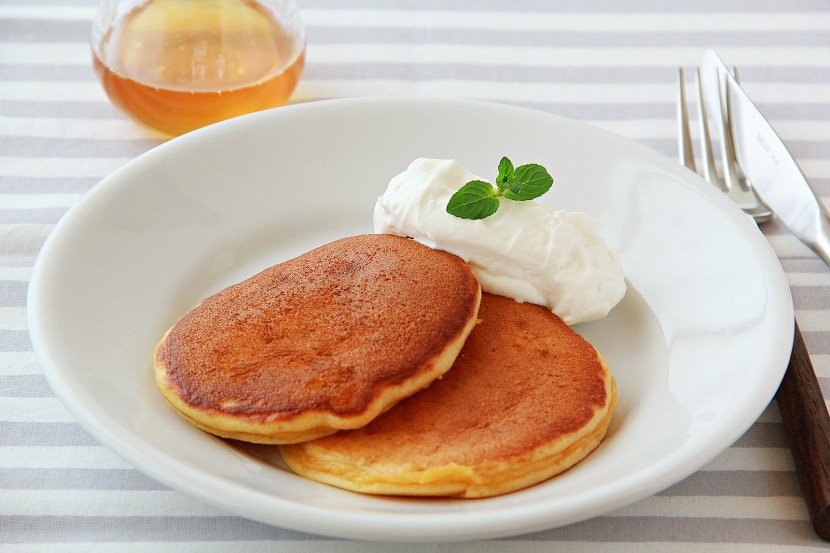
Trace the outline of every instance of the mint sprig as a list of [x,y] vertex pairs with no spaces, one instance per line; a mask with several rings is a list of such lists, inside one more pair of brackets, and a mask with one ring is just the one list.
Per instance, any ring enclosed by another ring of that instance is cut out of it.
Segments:
[[548,191],[553,183],[553,179],[542,165],[534,164],[527,164],[514,168],[512,163],[507,157],[503,157],[499,164],[495,190],[491,184],[480,180],[470,181],[463,186],[450,198],[446,210],[450,214],[463,219],[483,219],[492,215],[498,210],[500,204],[499,196],[503,196],[508,199],[518,201],[526,201],[539,197]]

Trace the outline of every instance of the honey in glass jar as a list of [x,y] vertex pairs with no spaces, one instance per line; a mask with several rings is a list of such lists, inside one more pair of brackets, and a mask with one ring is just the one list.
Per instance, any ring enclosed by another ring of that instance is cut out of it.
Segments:
[[110,100],[120,109],[139,122],[171,135],[178,135],[203,126],[239,115],[285,104],[296,86],[304,64],[305,30],[293,1],[273,0],[102,0],[92,31],[93,66]]

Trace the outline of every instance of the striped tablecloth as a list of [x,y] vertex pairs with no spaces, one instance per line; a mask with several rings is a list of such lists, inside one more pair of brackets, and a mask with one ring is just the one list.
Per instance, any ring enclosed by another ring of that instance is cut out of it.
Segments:
[[[272,527],[231,516],[156,483],[95,442],[54,397],[35,358],[27,332],[26,291],[33,264],[43,242],[61,216],[106,174],[162,142],[163,138],[136,125],[111,106],[93,75],[87,42],[95,0],[0,0],[0,551],[273,551],[296,552],[369,551],[654,551],[746,551],[751,553],[817,550],[829,546],[812,534],[775,404],[736,444],[699,472],[655,496],[596,519],[524,537],[477,543],[414,545],[371,544],[327,539]],[[562,2],[536,0],[300,0],[309,39],[307,67],[292,102],[351,96],[400,95],[478,98],[530,107],[593,123],[644,144],[668,156],[675,156],[676,66],[695,66],[706,48],[715,48],[728,63],[739,66],[745,87],[773,123],[821,194],[830,198],[830,4],[825,0],[701,0],[685,3],[656,0]],[[764,226],[792,286],[798,319],[827,395],[830,390],[830,270],[777,223]]]

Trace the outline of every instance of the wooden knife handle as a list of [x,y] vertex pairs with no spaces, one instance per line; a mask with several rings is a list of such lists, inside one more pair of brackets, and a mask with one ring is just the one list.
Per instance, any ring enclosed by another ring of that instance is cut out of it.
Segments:
[[788,441],[794,460],[803,495],[805,499],[816,535],[830,542],[830,417],[800,330],[796,321],[794,332],[794,345],[789,365],[776,396]]

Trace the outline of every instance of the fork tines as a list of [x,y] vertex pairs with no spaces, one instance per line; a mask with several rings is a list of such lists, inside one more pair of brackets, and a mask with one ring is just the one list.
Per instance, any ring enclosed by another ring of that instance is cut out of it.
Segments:
[[[707,108],[699,67],[697,71],[697,117],[699,125],[701,158],[702,166],[699,171],[695,159],[695,150],[693,144],[683,68],[679,68],[678,114],[679,130],[679,160],[687,167],[701,175],[704,179],[721,189],[725,193],[742,209],[760,223],[771,219],[772,212],[757,194],[738,166],[734,149],[734,142],[732,134],[732,121],[729,115],[729,100],[723,89],[720,78],[717,79],[718,85],[719,110]],[[720,113],[720,117],[714,117],[715,128],[720,132],[716,138],[720,146],[721,172],[717,169],[709,120],[712,115]]]

